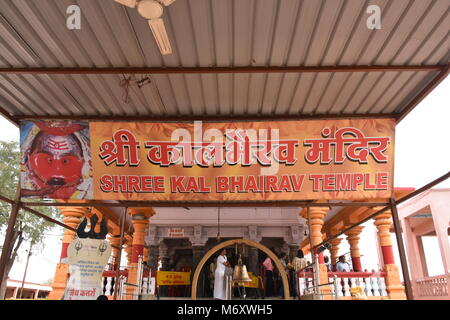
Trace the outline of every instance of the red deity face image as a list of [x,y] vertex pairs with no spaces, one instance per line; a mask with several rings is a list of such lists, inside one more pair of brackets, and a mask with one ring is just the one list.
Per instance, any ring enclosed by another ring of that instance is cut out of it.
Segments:
[[42,124],[37,124],[41,130],[35,136],[31,145],[27,151],[27,166],[28,176],[32,181],[35,186],[36,191],[24,190],[26,196],[48,196],[52,198],[70,198],[78,186],[83,180],[83,167],[85,163],[85,159],[81,142],[74,132],[80,129],[80,126],[74,125],[70,127],[58,128],[46,126]]
[[34,173],[41,185],[56,186],[62,186],[77,183],[82,177],[81,171],[84,163],[81,146],[74,135],[60,136],[55,136],[44,133],[36,137],[37,142],[35,148],[30,152],[29,162],[30,168]]

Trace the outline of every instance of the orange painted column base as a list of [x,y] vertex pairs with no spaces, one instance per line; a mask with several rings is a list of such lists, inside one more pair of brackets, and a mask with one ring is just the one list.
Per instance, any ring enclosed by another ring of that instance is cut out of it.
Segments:
[[[400,275],[399,270],[395,262],[390,231],[390,227],[392,223],[392,217],[390,212],[388,211],[377,216],[374,223],[378,230],[379,240],[383,257],[384,267],[386,274],[386,284],[388,295],[390,299],[399,300],[405,300],[406,298],[405,289],[400,280]],[[374,210],[378,210],[377,206]]]
[[[137,274],[137,269],[138,263],[132,263],[129,265],[128,272],[128,277],[127,282],[131,284],[136,284],[138,283]],[[135,296],[135,292],[137,292],[137,287],[130,286],[126,286],[126,300],[137,300],[137,297]]]
[[53,288],[48,297],[51,300],[61,300],[62,296],[63,296],[66,285],[68,279],[68,275],[69,269],[67,264],[62,263],[58,263],[56,267],[55,276],[54,280],[53,281],[52,288]]
[[[151,208],[130,208],[129,213],[132,217],[132,222],[134,229],[132,246],[131,255],[131,260],[129,264],[128,278],[127,282],[131,284],[138,285],[138,271],[137,269],[139,256],[144,256],[145,239],[145,235],[149,222],[149,218],[155,214],[155,211]],[[127,291],[127,300],[137,300],[137,297],[134,292],[138,292],[138,287],[131,286],[127,286],[126,293]]]
[[[328,278],[328,272],[327,268],[325,264],[319,264],[319,274],[320,284],[328,283],[330,282]],[[333,299],[332,295],[331,294],[331,289],[329,285],[325,286],[321,286],[320,289],[320,290],[323,295],[323,299],[325,300],[329,300]]]
[[383,267],[385,268],[386,276],[386,285],[389,298],[395,300],[406,300],[405,288],[404,287],[401,283],[400,278],[400,274],[397,265],[393,264],[387,264]]

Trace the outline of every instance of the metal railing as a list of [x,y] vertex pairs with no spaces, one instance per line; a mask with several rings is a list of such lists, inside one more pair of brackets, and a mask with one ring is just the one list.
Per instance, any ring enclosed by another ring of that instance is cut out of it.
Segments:
[[414,283],[414,299],[450,299],[450,274],[445,274],[443,275],[428,277],[421,279],[417,279]]
[[[118,284],[115,284],[115,279],[116,271],[108,270],[103,272],[103,290],[104,294],[108,296],[112,296],[114,292],[114,286],[118,285],[118,294],[119,300],[123,300],[127,298],[125,297],[131,295],[133,300],[138,300],[142,298],[142,295],[146,295],[150,294],[150,286],[152,274],[152,270],[150,269],[146,270],[143,263],[142,256],[139,256],[138,259],[137,270],[137,274],[138,284],[132,284],[127,282],[128,278],[128,270],[124,269],[119,271],[120,273]],[[134,289],[132,293],[127,293],[127,287],[133,287]],[[129,266],[126,268],[134,268],[133,266]]]
[[[339,299],[343,297],[351,297],[350,289],[358,286],[362,288],[368,297],[388,297],[385,279],[387,273],[383,272],[377,272],[373,271],[371,272],[328,272],[327,274],[329,281],[328,283],[319,285],[319,286],[330,285],[332,294],[334,295],[335,299]],[[299,290],[299,295],[306,294],[310,294],[315,291],[311,283],[311,279],[315,278],[313,272],[303,272],[301,271],[297,273]]]

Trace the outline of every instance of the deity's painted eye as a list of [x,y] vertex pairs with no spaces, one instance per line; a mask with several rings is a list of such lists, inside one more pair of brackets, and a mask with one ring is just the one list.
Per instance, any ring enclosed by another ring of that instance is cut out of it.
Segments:
[[50,155],[46,153],[40,153],[36,154],[31,157],[33,164],[37,167],[41,167],[41,168],[45,167],[49,167],[52,166],[53,162],[53,157]]

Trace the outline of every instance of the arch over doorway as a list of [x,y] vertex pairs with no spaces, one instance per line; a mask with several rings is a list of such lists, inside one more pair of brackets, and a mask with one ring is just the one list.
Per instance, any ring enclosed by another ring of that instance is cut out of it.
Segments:
[[200,273],[204,265],[213,254],[221,249],[232,245],[239,244],[244,244],[250,246],[255,247],[259,249],[268,255],[274,262],[281,275],[283,283],[285,300],[290,300],[289,290],[289,286],[287,277],[286,272],[277,256],[269,249],[265,246],[257,242],[245,239],[233,239],[221,243],[215,246],[208,251],[203,257],[198,264],[193,277],[191,289],[191,299],[196,301],[197,290],[197,286]]

